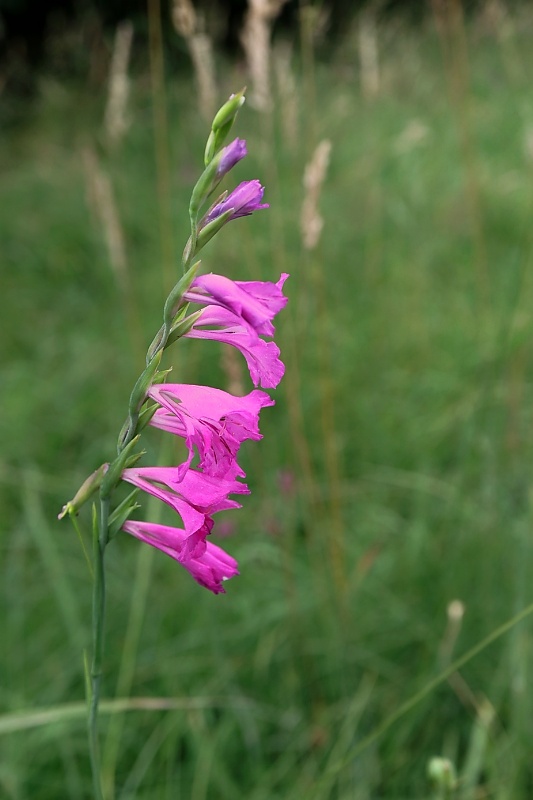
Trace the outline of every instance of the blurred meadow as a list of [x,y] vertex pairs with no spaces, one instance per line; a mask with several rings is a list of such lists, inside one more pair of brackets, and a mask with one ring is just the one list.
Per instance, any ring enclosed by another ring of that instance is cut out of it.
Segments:
[[[330,800],[429,800],[435,798],[522,800],[533,797],[532,619],[498,629],[532,602],[533,328],[533,12],[530,7],[488,3],[465,21],[456,2],[437,4],[416,27],[402,17],[359,15],[333,51],[317,51],[311,15],[292,40],[273,47],[272,108],[259,108],[244,63],[216,54],[216,104],[248,82],[249,101],[239,113],[234,135],[247,139],[249,154],[224,186],[259,177],[271,208],[230,224],[203,252],[202,266],[240,280],[275,280],[286,270],[289,304],[275,324],[287,374],[261,419],[262,442],[243,449],[251,493],[240,510],[221,514],[212,537],[238,559],[241,573],[220,597],[203,590],[173,561],[121,534],[109,547],[107,627],[101,734],[107,800]],[[187,201],[200,171],[209,124],[199,111],[194,73],[163,75],[157,44],[133,65],[124,132],[114,144],[104,123],[108,91],[42,73],[30,114],[5,124],[0,134],[1,347],[0,486],[2,573],[0,796],[10,800],[77,800],[92,797],[85,727],[83,651],[90,646],[91,578],[78,536],[57,514],[87,475],[111,455],[146,348],[159,326],[161,310],[188,234]],[[183,341],[166,358],[175,381],[251,388],[244,364],[201,342]],[[303,246],[301,220],[306,165],[323,140],[332,144],[318,203],[324,226],[316,247]],[[142,439],[159,463],[171,463],[173,453],[164,436],[150,430]],[[431,781],[437,758],[450,759],[459,778],[452,789]],[[90,512],[79,515],[89,550]],[[453,661],[493,636],[454,670]],[[143,513],[153,520],[156,506],[143,499]]]

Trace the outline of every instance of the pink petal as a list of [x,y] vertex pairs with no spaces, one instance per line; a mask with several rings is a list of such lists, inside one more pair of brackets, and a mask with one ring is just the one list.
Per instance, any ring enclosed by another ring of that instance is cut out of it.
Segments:
[[208,387],[182,384],[166,384],[150,387],[149,396],[161,405],[151,421],[151,425],[184,437],[189,451],[188,459],[177,468],[181,479],[189,467],[196,447],[200,457],[199,467],[204,473],[213,477],[232,478],[245,475],[236,462],[236,455],[243,440],[250,439],[260,440],[259,425],[259,414],[262,407],[272,405],[274,401],[265,393],[256,390],[243,397],[235,397],[224,391]]
[[187,536],[184,553],[186,558],[200,556],[205,550],[205,540],[213,526],[212,515],[218,511],[240,507],[239,503],[229,499],[229,494],[245,494],[250,493],[246,485],[234,480],[216,480],[193,470],[188,470],[184,477],[179,481],[177,469],[172,467],[147,467],[126,469],[122,474],[123,479],[161,500],[174,509],[182,518]]
[[221,583],[239,574],[237,562],[221,548],[209,542],[206,545],[203,554],[198,557],[190,557],[184,561],[183,556],[188,538],[186,531],[181,529],[154,523],[128,520],[123,524],[123,530],[129,533],[138,539],[160,550],[181,563],[198,583],[216,594],[226,592]]
[[197,277],[193,282],[190,290],[186,293],[185,298],[191,302],[202,303],[221,306],[232,312],[251,325],[258,334],[273,336],[275,330],[271,320],[287,304],[287,298],[283,295],[282,288],[288,275],[284,272],[277,283],[255,281],[251,282],[233,281],[224,276],[212,273]]
[[[285,369],[283,364],[279,358],[280,352],[275,342],[266,342],[254,333],[252,328],[239,325],[240,318],[229,311],[220,307],[208,306],[204,310],[192,329],[189,333],[185,334],[188,338],[193,338],[213,340],[229,344],[240,350],[246,360],[252,380],[255,386],[260,385],[264,388],[275,388],[282,379]],[[205,325],[222,326],[214,329],[204,329]]]

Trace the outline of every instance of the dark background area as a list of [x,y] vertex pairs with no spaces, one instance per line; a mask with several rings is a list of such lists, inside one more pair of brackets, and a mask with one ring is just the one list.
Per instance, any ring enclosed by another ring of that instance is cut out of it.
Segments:
[[[31,94],[35,87],[35,72],[44,69],[59,77],[76,77],[97,85],[105,79],[107,62],[115,26],[125,18],[132,19],[135,29],[134,55],[144,50],[148,43],[148,3],[144,0],[90,0],[53,0],[41,4],[33,0],[0,0],[0,93]],[[301,10],[311,6],[319,8],[327,20],[321,45],[326,49],[338,43],[352,18],[368,7],[385,17],[399,14],[418,24],[438,6],[460,5],[465,14],[473,13],[481,4],[476,0],[468,0],[462,3],[458,0],[326,0],[320,3],[308,3],[303,0],[289,0],[275,22],[274,36],[280,31],[293,32],[298,29]],[[194,6],[204,16],[207,29],[217,42],[218,50],[232,56],[240,49],[238,35],[247,6],[246,0],[232,0],[226,3],[219,0],[196,0]],[[171,43],[172,55],[167,66],[171,69],[188,68],[189,63],[184,46],[174,31],[171,20],[171,2],[161,2],[160,7],[164,42],[166,49]],[[152,11],[157,8],[159,2],[152,2]]]

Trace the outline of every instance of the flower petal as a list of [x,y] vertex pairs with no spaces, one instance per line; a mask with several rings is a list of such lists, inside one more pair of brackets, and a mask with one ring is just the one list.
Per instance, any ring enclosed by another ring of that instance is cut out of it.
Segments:
[[[191,338],[214,340],[229,344],[240,350],[246,360],[253,383],[256,387],[260,385],[264,388],[275,388],[281,380],[285,371],[284,365],[279,358],[280,350],[274,342],[266,342],[254,333],[252,329],[238,323],[242,320],[231,312],[217,306],[208,306],[204,310],[192,329],[184,336]],[[204,329],[204,325],[218,326],[214,329]]]
[[123,526],[123,530],[140,540],[160,550],[180,563],[192,576],[198,583],[216,594],[225,592],[222,582],[239,574],[237,561],[218,546],[208,542],[202,555],[184,560],[183,555],[188,537],[185,530],[155,523],[127,520]]
[[229,494],[249,494],[248,486],[235,480],[214,479],[197,471],[189,469],[181,480],[176,467],[145,467],[125,469],[122,474],[123,479],[161,500],[174,509],[181,517],[184,523],[187,539],[184,548],[184,558],[199,557],[205,550],[205,540],[214,525],[212,515],[218,511],[240,507],[239,503],[229,499]]
[[216,170],[216,175],[218,181],[225,175],[243,158],[247,155],[246,141],[237,138],[221,150]]
[[189,453],[187,460],[177,468],[181,479],[189,467],[196,447],[200,457],[199,467],[204,474],[214,477],[233,479],[244,474],[236,462],[236,456],[242,441],[249,439],[260,440],[259,423],[259,414],[262,407],[273,405],[274,401],[265,393],[255,390],[243,397],[236,397],[219,389],[195,385],[179,384],[164,384],[151,387],[148,394],[162,406],[154,415],[150,424],[185,438]]
[[228,211],[232,211],[229,220],[252,214],[254,211],[270,207],[266,204],[261,203],[264,191],[264,188],[257,179],[250,181],[245,181],[240,184],[223,200],[213,206],[203,218],[200,222],[199,228],[202,228],[223,214]]
[[288,275],[284,272],[277,283],[256,281],[244,282],[233,281],[223,276],[212,273],[196,277],[190,289],[185,295],[185,299],[191,302],[221,306],[239,316],[259,334],[267,336],[273,336],[275,331],[272,320],[279,311],[284,308],[287,302],[287,297],[283,295],[282,288]]

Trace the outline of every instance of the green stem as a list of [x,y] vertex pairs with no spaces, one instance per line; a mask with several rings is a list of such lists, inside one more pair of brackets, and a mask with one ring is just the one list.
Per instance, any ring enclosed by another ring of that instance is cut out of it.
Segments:
[[100,497],[100,517],[98,529],[98,536],[94,535],[94,572],[93,595],[93,621],[92,625],[93,649],[91,668],[91,692],[88,723],[88,729],[90,756],[95,800],[104,800],[101,784],[101,772],[98,736],[98,712],[102,671],[105,607],[105,581],[104,554],[108,541],[109,497]]

